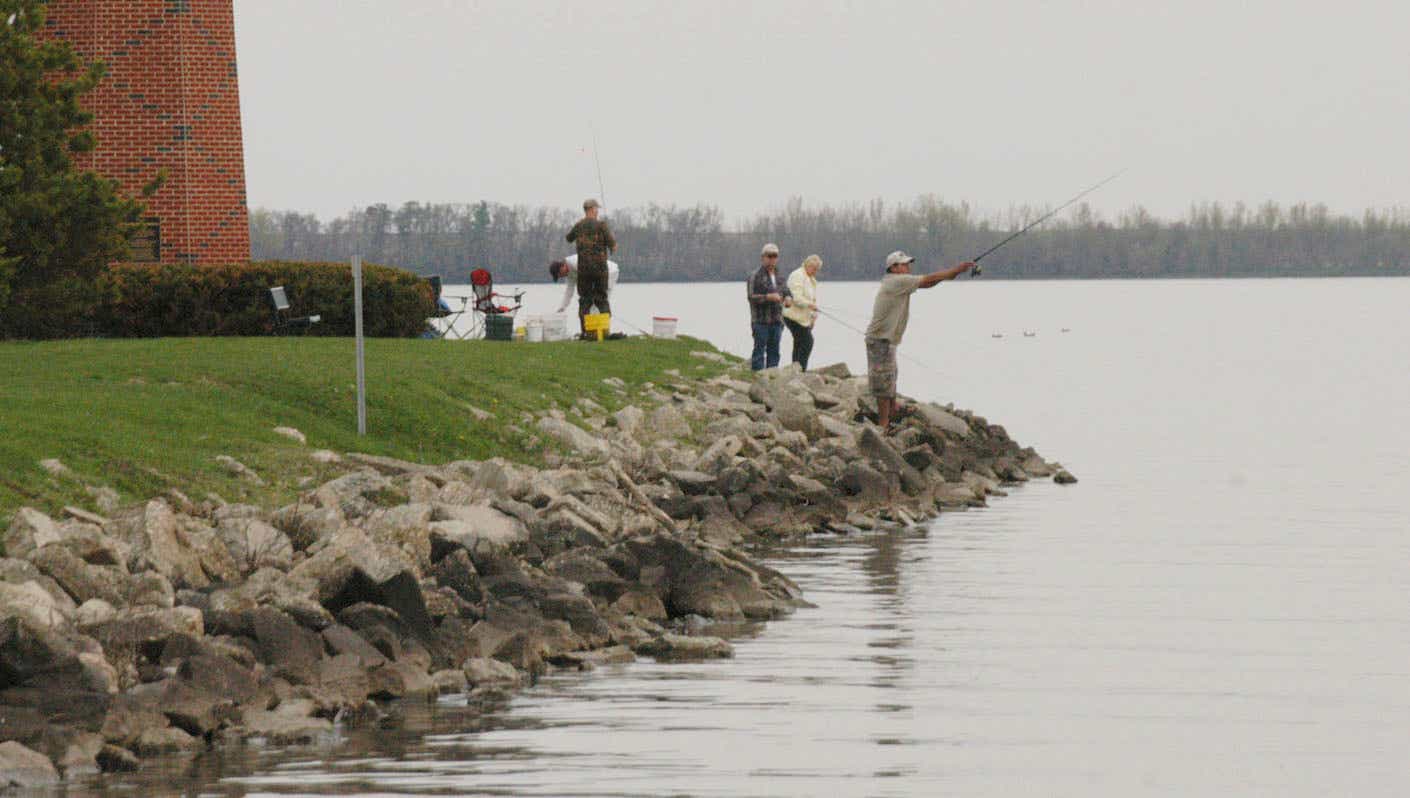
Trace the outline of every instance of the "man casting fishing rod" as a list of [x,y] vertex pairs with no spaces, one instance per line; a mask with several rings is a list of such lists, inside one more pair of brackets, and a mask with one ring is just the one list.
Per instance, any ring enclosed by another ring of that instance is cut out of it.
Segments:
[[890,431],[890,423],[896,407],[896,384],[897,376],[896,351],[908,322],[910,295],[920,288],[928,288],[972,270],[972,276],[977,276],[982,272],[977,262],[1013,241],[1087,195],[1119,177],[1125,170],[1121,170],[1083,191],[1058,207],[1010,235],[971,260],[951,268],[920,276],[910,274],[914,258],[899,250],[891,253],[886,260],[886,271],[875,300],[872,319],[864,334],[868,361],[869,383],[878,405],[878,421],[883,430]]
[[869,384],[878,406],[878,424],[888,432],[896,402],[897,370],[896,351],[908,324],[911,295],[918,289],[930,288],[946,280],[951,280],[975,267],[973,260],[952,267],[923,275],[910,274],[914,258],[899,250],[887,256],[885,273],[876,296],[871,320],[865,331]]

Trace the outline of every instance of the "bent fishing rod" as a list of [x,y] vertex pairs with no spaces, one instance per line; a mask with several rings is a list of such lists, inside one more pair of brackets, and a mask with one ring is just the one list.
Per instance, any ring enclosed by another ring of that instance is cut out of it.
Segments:
[[1030,230],[1046,221],[1084,197],[1124,174],[1124,169],[1117,172],[1073,197],[1069,200],[991,247],[969,261],[975,264],[970,277],[981,277],[982,269],[978,264],[980,260],[1014,240]]

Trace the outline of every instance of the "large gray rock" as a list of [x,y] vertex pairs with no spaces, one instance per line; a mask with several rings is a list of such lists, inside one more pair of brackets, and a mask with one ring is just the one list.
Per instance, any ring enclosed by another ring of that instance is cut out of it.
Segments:
[[28,561],[9,557],[0,557],[0,582],[15,584],[22,584],[26,582],[33,581],[37,583],[57,601],[65,605],[71,602],[71,598],[56,581],[40,572],[38,568]]
[[743,448],[743,441],[736,435],[724,435],[713,442],[699,457],[696,461],[694,470],[712,475],[717,475],[732,464]]
[[241,573],[248,574],[266,566],[286,570],[291,567],[294,549],[290,538],[274,526],[255,518],[233,518],[222,520],[216,528],[216,533]]
[[684,415],[668,404],[655,408],[650,414],[644,429],[651,437],[684,438],[690,435],[691,429],[689,424]]
[[204,637],[204,615],[200,609],[182,606],[169,609],[151,608],[132,608],[121,610],[112,618],[80,629],[99,642],[109,661],[122,673],[131,673],[137,662],[144,657],[144,652],[162,649],[172,638],[185,637],[200,639]]
[[313,702],[305,700],[285,700],[273,711],[249,710],[244,713],[242,736],[248,738],[261,738],[271,745],[281,746],[310,744],[331,735],[333,731],[331,721],[311,716],[315,709]]
[[62,540],[55,545],[62,546],[87,563],[106,566],[119,566],[125,569],[130,553],[130,548],[117,539],[105,534],[101,526],[78,520],[71,520],[58,525]]
[[850,370],[845,362],[840,362],[821,367],[816,367],[809,373],[820,376],[840,380],[848,380],[852,376]]
[[44,513],[29,507],[21,507],[16,513],[3,538],[3,549],[8,557],[26,559],[40,547],[59,542],[62,538],[58,525]]
[[343,475],[320,486],[313,492],[312,499],[321,507],[337,509],[345,519],[359,518],[367,514],[377,507],[395,503],[404,496],[387,477],[371,469],[365,469]]
[[673,470],[667,472],[667,476],[685,495],[696,496],[704,494],[715,488],[717,481],[713,475],[697,471],[683,470]]
[[48,545],[31,554],[31,560],[41,571],[55,580],[78,604],[93,599],[101,599],[117,606],[126,605],[130,591],[128,573],[115,566],[90,565],[62,545]]
[[376,543],[359,530],[346,530],[329,539],[319,551],[289,572],[292,578],[307,580],[313,584],[318,601],[335,613],[348,606],[365,602],[385,606],[395,611],[408,626],[409,630],[421,636],[429,634],[433,622],[427,611],[414,565],[398,549]]
[[377,667],[386,662],[386,657],[373,645],[349,627],[340,624],[336,624],[324,629],[321,633],[327,648],[337,656],[348,656],[356,659],[365,668]]
[[479,657],[466,659],[462,665],[462,670],[470,687],[497,686],[516,687],[522,683],[524,676],[509,663],[490,658]]
[[53,596],[34,580],[18,584],[0,581],[0,617],[21,619],[37,629],[51,629],[63,626],[72,621],[77,609],[71,600],[62,602]]
[[964,438],[970,435],[971,431],[967,422],[935,404],[929,403],[918,403],[913,405],[921,419],[929,426],[940,429],[948,433]]
[[492,459],[475,463],[469,485],[473,490],[486,495],[520,498],[529,488],[528,480],[521,472],[521,468],[501,458]]
[[708,636],[691,636],[667,633],[635,647],[636,653],[654,657],[659,660],[677,661],[682,660],[694,660],[732,657],[734,652],[731,645],[721,638]]
[[628,435],[634,435],[638,432],[645,420],[646,416],[645,412],[633,405],[629,405],[622,408],[613,414],[617,427]]
[[323,642],[319,634],[303,627],[286,614],[270,607],[262,607],[250,613],[250,623],[259,659],[269,665],[275,674],[297,684],[313,684],[317,682],[319,662],[323,652]]
[[[642,581],[653,587],[672,617],[695,614],[724,620],[748,618],[763,619],[776,617],[785,610],[779,600],[765,591],[756,574],[743,565],[711,550],[688,545],[670,536],[662,534],[625,541],[620,550],[641,569]],[[648,583],[645,575],[649,573],[655,575]]]
[[59,780],[59,774],[51,761],[42,754],[28,748],[18,742],[11,741],[0,743],[0,790],[16,789],[27,790],[37,790],[57,784]]
[[903,486],[908,493],[914,494],[924,490],[927,486],[927,480],[906,461],[899,451],[888,442],[874,425],[866,425],[863,429],[858,442],[862,454],[881,466],[883,470],[896,474],[900,477]]
[[185,539],[177,516],[165,502],[153,500],[135,512],[113,521],[114,532],[130,546],[129,570],[135,572],[150,569],[162,574],[177,588],[190,588],[197,589],[208,586],[210,581],[202,567],[200,556]]
[[428,567],[431,561],[430,525],[434,512],[432,505],[424,503],[411,503],[373,511],[363,522],[361,526],[374,541],[396,547],[421,569]]
[[892,499],[892,481],[872,467],[863,462],[855,460],[847,463],[839,483],[846,493],[869,505],[884,504]]
[[61,703],[66,695],[87,693],[105,696],[116,689],[115,674],[103,659],[103,650],[95,640],[60,628],[35,626],[15,616],[0,618],[0,690],[13,687],[31,687]]
[[439,585],[452,590],[465,601],[477,605],[484,600],[484,594],[479,575],[469,555],[464,549],[456,548],[439,560],[433,568],[432,573]]
[[451,548],[463,548],[472,554],[489,550],[507,550],[527,542],[530,536],[528,527],[519,519],[501,511],[487,503],[466,506],[436,505],[435,520],[429,524],[433,559],[438,559]]
[[273,513],[270,522],[281,531],[285,533],[296,550],[303,551],[319,541],[330,537],[348,525],[347,521],[338,506],[331,507],[302,503],[285,506]]
[[610,447],[605,441],[581,428],[566,421],[551,417],[544,417],[539,420],[537,426],[546,435],[574,452],[587,455],[605,456],[610,454]]

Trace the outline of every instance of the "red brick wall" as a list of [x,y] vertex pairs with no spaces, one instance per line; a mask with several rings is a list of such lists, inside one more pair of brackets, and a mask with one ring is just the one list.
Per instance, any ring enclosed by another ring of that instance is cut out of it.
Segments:
[[233,0],[49,0],[45,35],[69,41],[83,58],[105,62],[109,73],[84,104],[94,114],[98,148],[81,158],[80,165],[117,180],[134,196],[163,168],[169,174],[163,187],[147,202],[149,215],[159,219],[161,261],[167,262],[223,263],[249,261],[250,251],[234,29]]

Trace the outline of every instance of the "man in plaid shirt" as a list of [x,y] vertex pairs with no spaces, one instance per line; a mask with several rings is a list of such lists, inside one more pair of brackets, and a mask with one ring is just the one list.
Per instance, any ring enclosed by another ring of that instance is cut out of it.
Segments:
[[748,298],[750,303],[753,344],[750,367],[755,371],[778,366],[780,359],[780,342],[784,326],[782,312],[784,307],[791,303],[791,294],[785,281],[779,278],[777,271],[779,249],[776,244],[768,243],[762,248],[760,268],[750,276],[748,283]]

